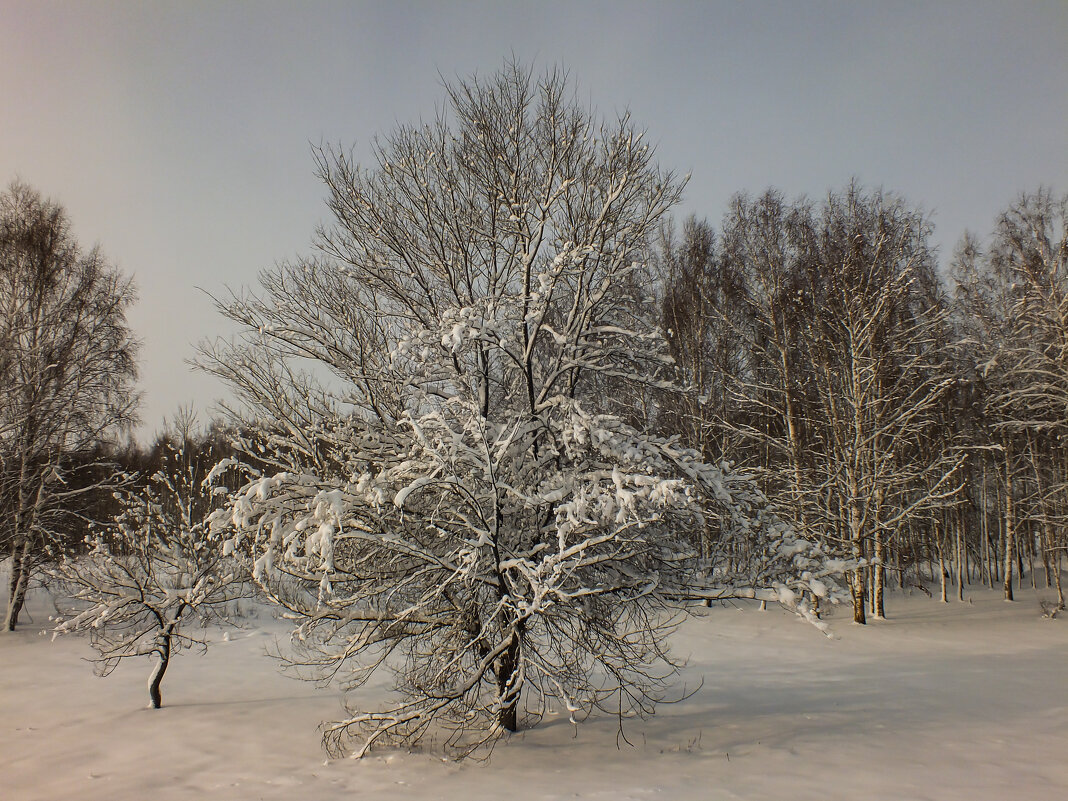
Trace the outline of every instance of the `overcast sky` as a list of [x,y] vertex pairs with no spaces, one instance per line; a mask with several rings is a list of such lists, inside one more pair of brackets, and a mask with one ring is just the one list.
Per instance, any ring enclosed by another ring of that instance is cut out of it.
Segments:
[[627,108],[658,145],[661,165],[692,175],[679,216],[695,213],[718,225],[732,193],[776,186],[789,195],[819,196],[856,178],[895,192],[931,212],[944,261],[966,227],[986,236],[996,216],[1020,191],[1044,185],[1068,193],[1068,1],[910,2],[440,2],[31,2],[0,0],[0,183],[18,177],[67,207],[80,242],[101,245],[112,262],[135,277],[141,297],[130,321],[142,341],[143,435],[155,433],[180,404],[195,404],[204,420],[225,389],[187,366],[196,342],[225,331],[206,294],[254,284],[259,269],[308,251],[315,225],[325,216],[324,193],[313,173],[311,144],[339,142],[364,157],[372,135],[432,115],[442,96],[441,79],[495,71],[511,53],[540,69],[560,63],[569,70],[582,96],[606,116]]

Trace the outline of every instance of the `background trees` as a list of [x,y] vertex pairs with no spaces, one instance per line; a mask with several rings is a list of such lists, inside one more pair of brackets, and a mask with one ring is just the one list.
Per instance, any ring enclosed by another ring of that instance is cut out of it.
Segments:
[[952,298],[937,271],[926,219],[898,198],[852,186],[820,202],[786,201],[774,190],[755,199],[736,197],[717,237],[706,224],[685,226],[681,243],[670,237],[663,246],[664,319],[679,375],[693,390],[682,407],[664,403],[663,429],[756,471],[766,492],[783,503],[795,526],[871,562],[856,575],[854,612],[881,615],[884,574],[890,569],[900,582],[937,582],[943,601],[954,582],[958,598],[973,579],[1001,585],[1010,600],[1016,576],[1041,577],[1061,598],[1059,560],[1064,551],[1065,331],[1065,205],[1049,191],[1022,195],[999,219],[989,245],[968,234],[954,254]]
[[446,109],[430,124],[400,128],[376,145],[374,169],[362,170],[339,151],[318,154],[334,223],[319,232],[320,255],[264,274],[263,293],[222,304],[223,312],[245,328],[241,340],[206,350],[202,364],[234,385],[255,419],[269,469],[243,488],[215,525],[231,528],[238,547],[252,547],[261,585],[301,619],[293,660],[316,673],[359,685],[378,669],[393,670],[400,699],[385,710],[353,709],[350,717],[326,728],[333,747],[362,732],[361,752],[380,738],[415,739],[436,723],[450,728],[449,743],[464,750],[557,707],[576,717],[605,706],[622,715],[649,710],[672,667],[663,641],[687,599],[760,595],[806,609],[801,594],[834,595],[834,570],[818,547],[797,538],[770,512],[756,487],[668,437],[658,436],[613,413],[623,391],[671,390],[669,354],[635,275],[662,217],[679,195],[679,182],[656,167],[652,150],[626,116],[602,124],[576,102],[563,73],[535,76],[511,64],[491,78],[448,85]]
[[[983,447],[982,482],[976,515],[985,533],[988,528],[989,497],[999,499],[998,532],[1001,578],[1007,601],[1013,598],[1013,573],[1021,570],[1024,552],[1029,560],[1037,555],[1045,568],[1046,581],[1056,583],[1059,605],[1065,603],[1060,583],[1059,561],[1064,549],[1066,441],[1068,397],[1068,201],[1042,189],[1034,194],[1022,194],[998,220],[989,248],[984,249],[974,237],[968,237],[959,248],[954,260],[959,324],[964,335],[961,347],[977,388],[978,423],[974,428],[977,446]],[[987,474],[1000,480],[988,488]]]
[[0,412],[0,535],[12,565],[4,629],[15,628],[31,576],[42,557],[61,545],[86,511],[85,495],[95,490],[113,473],[101,464],[99,445],[132,423],[137,397],[133,390],[137,347],[124,316],[135,295],[131,283],[106,262],[98,250],[82,251],[71,236],[69,222],[62,208],[23,184],[13,183],[0,197],[0,380],[6,393]]
[[727,419],[734,402],[730,380],[743,374],[751,362],[751,320],[746,314],[744,302],[747,288],[743,277],[735,270],[736,264],[723,258],[713,229],[708,223],[691,217],[684,224],[679,237],[672,226],[665,226],[655,257],[662,289],[662,325],[680,384],[688,388],[686,393],[671,392],[659,399],[662,407],[657,421],[663,430],[679,434],[688,445],[700,451],[706,460],[717,461],[728,453],[738,457],[737,439],[727,427],[716,423]]
[[849,550],[855,559],[873,563],[874,569],[858,568],[853,583],[855,620],[863,623],[870,584],[873,611],[881,617],[883,574],[890,540],[901,532],[927,526],[929,514],[958,491],[959,444],[946,437],[940,408],[955,379],[948,367],[947,310],[929,245],[927,221],[898,198],[852,186],[816,205],[803,199],[790,204],[773,190],[758,198],[736,197],[725,220],[718,250],[708,227],[687,226],[682,247],[668,251],[665,319],[672,327],[677,364],[694,390],[694,404],[676,429],[694,443],[718,440],[718,454],[758,468],[766,491],[792,511],[793,524],[834,549]]
[[873,593],[873,612],[882,617],[882,571],[887,543],[900,528],[913,529],[924,525],[928,511],[954,495],[960,487],[953,479],[961,458],[940,431],[939,405],[954,381],[946,366],[948,335],[934,258],[926,243],[929,227],[925,219],[899,200],[879,193],[867,195],[852,186],[840,195],[829,196],[811,233],[815,246],[806,260],[803,289],[811,298],[813,313],[804,323],[802,335],[816,397],[813,420],[821,446],[813,463],[818,482],[810,504],[827,527],[849,540],[853,556],[874,561],[874,576],[858,569],[854,582],[854,620],[862,623],[869,582]]

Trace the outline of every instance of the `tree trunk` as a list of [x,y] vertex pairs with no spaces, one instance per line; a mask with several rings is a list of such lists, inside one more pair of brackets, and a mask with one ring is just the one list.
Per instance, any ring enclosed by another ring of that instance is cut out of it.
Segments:
[[1037,589],[1034,565],[1034,555],[1037,536],[1032,527],[1029,526],[1029,531],[1027,555],[1028,570],[1030,574],[1030,581],[1033,589]]
[[791,374],[784,344],[780,343],[780,351],[787,430],[790,448],[789,452],[793,476],[793,498],[795,522],[803,536],[807,536],[807,525],[804,512],[802,462],[802,448],[798,428],[795,422],[795,412],[793,402]]
[[1052,539],[1049,530],[1049,522],[1044,520],[1043,525],[1041,548],[1040,554],[1045,578],[1045,585],[1047,589],[1052,588],[1052,573],[1050,557],[1052,545]]
[[171,648],[171,639],[172,635],[169,630],[162,635],[160,647],[156,650],[159,660],[149,679],[148,687],[152,708],[159,709],[162,703],[160,686],[169,663]]
[[1005,500],[1004,545],[1003,559],[1004,567],[1004,600],[1009,601],[1014,601],[1012,583],[1014,536],[1015,532],[1013,494],[1013,481],[1011,455],[1011,446],[1006,445],[1006,496]]
[[[14,540],[10,589],[7,611],[4,622],[4,630],[14,631],[17,625],[19,616],[24,605],[32,566],[34,540],[33,527],[43,506],[46,492],[46,479],[44,473],[39,479],[33,504],[30,505],[24,485],[28,482],[29,470],[24,458],[20,478],[20,486],[14,522]],[[55,469],[50,465],[49,472]]]
[[159,649],[155,650],[159,657],[159,661],[149,678],[148,686],[152,708],[159,709],[162,703],[160,686],[168,666],[172,650],[171,646],[173,637],[178,628],[182,615],[187,607],[183,602],[178,608],[173,619],[162,630]]
[[[899,535],[897,539],[897,546],[893,550],[895,568],[897,573],[898,585],[899,590],[904,590],[905,584],[904,570],[902,552],[902,541]],[[910,541],[910,552],[914,550]]]
[[866,624],[866,610],[867,580],[865,568],[859,567],[853,573],[852,581],[854,616],[854,622],[860,624]]
[[877,619],[885,619],[884,598],[885,572],[884,564],[885,554],[885,548],[884,533],[880,530],[876,530],[874,540],[874,554],[875,562],[873,579],[872,606],[873,617]]
[[1060,573],[1059,558],[1059,552],[1055,552],[1052,556],[1051,560],[1053,573],[1054,583],[1057,594],[1059,608],[1065,609],[1065,599],[1063,591]]
[[946,579],[947,573],[944,555],[943,537],[943,526],[937,521],[935,522],[936,548],[940,587],[940,599],[942,603],[948,603],[947,588],[947,583]]
[[980,581],[988,587],[992,588],[994,584],[990,563],[990,554],[989,531],[987,511],[986,474],[984,461],[982,465],[982,474],[980,486],[979,517],[980,555]]
[[510,732],[518,731],[518,705],[521,689],[518,682],[517,670],[519,661],[519,638],[517,633],[513,631],[509,645],[501,657],[497,672],[498,697],[501,705],[498,714],[498,722],[501,727]]
[[[865,545],[860,516],[860,498],[858,482],[855,475],[851,473],[847,475],[848,498],[846,511],[850,535],[852,555],[857,562],[861,562],[865,556]],[[852,598],[854,613],[854,622],[860,624],[866,624],[867,576],[865,567],[857,567],[852,573]]]
[[963,507],[958,506],[956,512],[956,550],[957,572],[957,594],[959,602],[964,600],[964,582],[967,569],[967,563],[964,534],[964,520]]
[[8,603],[3,626],[5,631],[15,631],[19,616],[24,605],[28,587],[31,544],[30,538],[26,537],[19,547],[18,542],[13,548]]

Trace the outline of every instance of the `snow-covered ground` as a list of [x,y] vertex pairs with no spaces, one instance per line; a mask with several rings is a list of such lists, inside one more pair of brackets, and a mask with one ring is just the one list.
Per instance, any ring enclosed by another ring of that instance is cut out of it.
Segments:
[[561,717],[499,745],[487,763],[445,763],[430,745],[421,752],[378,751],[361,761],[325,759],[316,725],[339,714],[339,695],[281,676],[263,650],[285,628],[264,616],[224,640],[220,631],[207,655],[183,654],[174,661],[163,685],[164,709],[147,710],[147,664],[125,663],[107,680],[92,675],[86,640],[46,637],[48,598],[38,595],[20,632],[0,635],[0,795],[5,801],[221,799],[443,799],[513,801],[524,799],[953,799],[1068,799],[1068,621],[1043,618],[1036,593],[1025,589],[1011,605],[989,591],[970,592],[971,603],[943,605],[923,596],[889,598],[890,620],[858,628],[840,611],[833,620],[833,640],[782,611],[743,606],[717,608],[683,626],[674,643],[676,653],[690,657],[678,687],[703,687],[686,701],[662,707],[654,719],[630,722],[618,748],[616,722],[605,718],[574,729]]

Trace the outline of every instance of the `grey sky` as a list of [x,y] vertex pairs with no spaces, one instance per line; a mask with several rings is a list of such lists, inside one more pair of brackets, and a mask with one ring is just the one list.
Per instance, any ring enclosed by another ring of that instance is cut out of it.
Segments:
[[1068,2],[704,2],[488,2],[424,3],[0,2],[0,183],[19,177],[66,206],[82,243],[100,243],[111,260],[136,277],[141,299],[130,320],[143,341],[144,431],[150,435],[180,404],[194,402],[203,416],[224,389],[186,366],[195,342],[225,330],[201,288],[216,293],[254,283],[259,269],[308,251],[313,229],[324,213],[323,193],[314,176],[309,143],[339,142],[363,154],[372,135],[432,114],[442,95],[440,78],[492,72],[512,53],[539,68],[559,63],[569,69],[583,96],[606,115],[627,108],[658,144],[661,165],[693,174],[679,215],[695,213],[718,224],[732,193],[777,186],[789,195],[819,196],[857,176],[864,184],[893,190],[932,213],[944,259],[966,227],[986,235],[995,217],[1019,192],[1043,185],[1068,193]]

